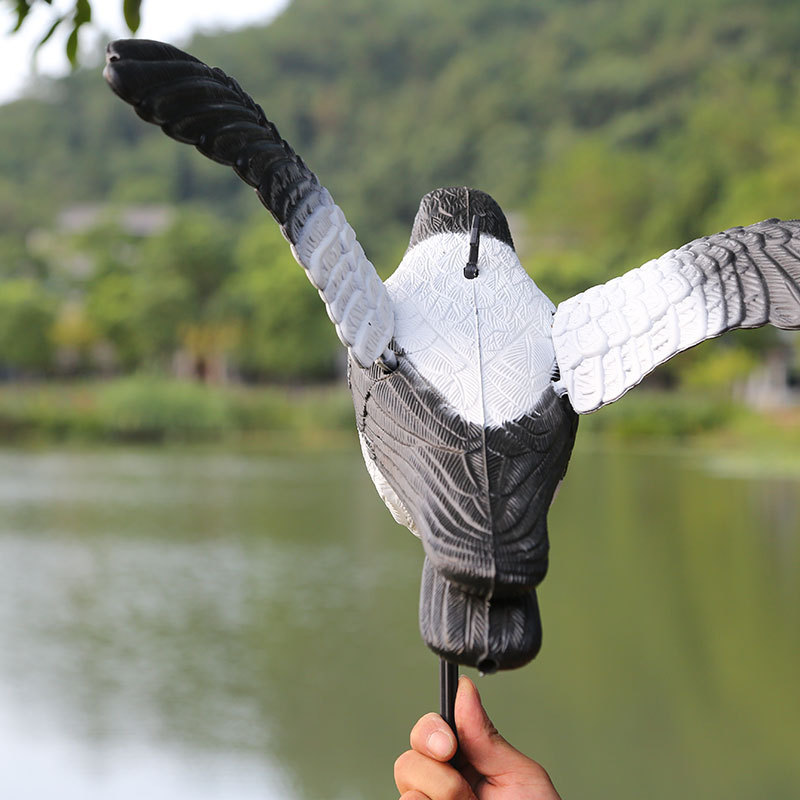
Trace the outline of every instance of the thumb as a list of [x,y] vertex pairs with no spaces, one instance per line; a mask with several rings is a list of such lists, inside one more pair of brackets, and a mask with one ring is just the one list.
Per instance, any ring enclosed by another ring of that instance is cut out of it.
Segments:
[[459,683],[455,706],[455,719],[459,740],[459,746],[462,754],[475,770],[487,779],[503,776],[508,776],[515,783],[537,783],[545,779],[549,785],[549,779],[541,766],[517,750],[500,735],[483,708],[477,688],[469,678],[462,676]]

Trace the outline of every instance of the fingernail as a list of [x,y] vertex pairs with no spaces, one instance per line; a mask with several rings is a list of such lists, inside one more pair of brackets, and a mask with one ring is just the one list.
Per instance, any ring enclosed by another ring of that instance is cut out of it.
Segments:
[[438,730],[430,734],[426,743],[428,751],[434,756],[441,759],[447,758],[450,754],[452,749],[452,743],[450,738],[444,731]]

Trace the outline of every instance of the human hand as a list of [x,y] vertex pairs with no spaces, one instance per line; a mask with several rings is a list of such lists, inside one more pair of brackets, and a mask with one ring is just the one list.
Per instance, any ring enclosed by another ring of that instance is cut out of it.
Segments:
[[448,763],[456,752],[456,740],[450,728],[438,714],[430,713],[422,717],[412,729],[410,739],[411,749],[402,754],[395,763],[395,780],[402,800],[561,800],[544,768],[511,746],[497,731],[483,709],[477,689],[469,678],[461,676],[455,703],[455,720],[459,738],[459,770]]

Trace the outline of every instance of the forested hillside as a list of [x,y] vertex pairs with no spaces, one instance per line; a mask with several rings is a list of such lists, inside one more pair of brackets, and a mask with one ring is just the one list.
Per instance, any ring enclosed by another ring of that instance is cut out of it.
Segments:
[[[510,215],[524,265],[556,301],[701,234],[771,216],[800,217],[800,156],[795,145],[800,124],[800,5],[790,0],[700,0],[690,5],[654,0],[493,0],[381,3],[371,0],[297,0],[268,27],[194,39],[186,49],[237,77],[334,194],[382,273],[388,274],[402,254],[419,197],[439,185],[471,184],[491,193]],[[148,363],[170,364],[176,350],[189,351],[203,373],[218,356],[246,377],[325,376],[334,368],[335,343],[319,306],[251,192],[230,173],[146,125],[108,91],[96,67],[40,88],[39,96],[0,107],[0,271],[6,286],[0,298],[0,352],[13,371],[130,370]],[[145,204],[169,206],[154,236],[126,229],[110,210]],[[733,374],[751,365],[750,349],[766,346],[774,334],[759,332],[726,347]],[[57,227],[64,209],[97,202],[110,211],[95,226]],[[18,335],[34,325],[40,337],[20,348]],[[277,337],[293,319],[300,333]],[[694,353],[678,368],[692,369]]]

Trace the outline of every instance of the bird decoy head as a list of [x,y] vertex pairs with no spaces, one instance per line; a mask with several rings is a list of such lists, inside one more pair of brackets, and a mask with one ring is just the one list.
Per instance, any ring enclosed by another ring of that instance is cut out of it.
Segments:
[[479,190],[467,187],[443,187],[430,192],[423,197],[414,221],[409,244],[409,249],[423,240],[439,233],[451,232],[471,235],[475,216],[480,217],[480,234],[491,236],[506,244],[513,249],[514,245],[506,218],[498,203],[489,195]]

